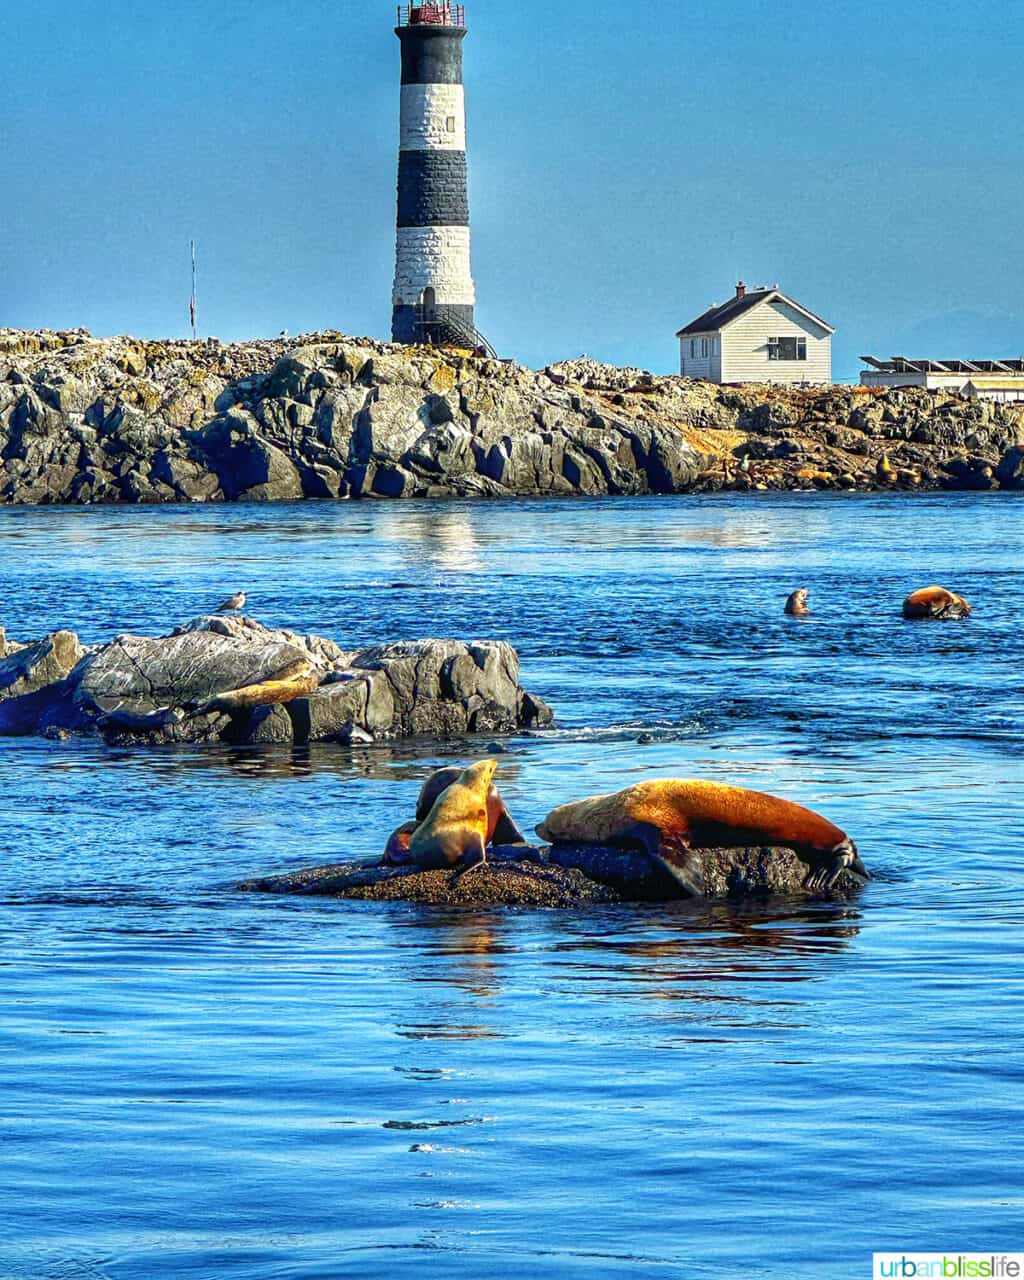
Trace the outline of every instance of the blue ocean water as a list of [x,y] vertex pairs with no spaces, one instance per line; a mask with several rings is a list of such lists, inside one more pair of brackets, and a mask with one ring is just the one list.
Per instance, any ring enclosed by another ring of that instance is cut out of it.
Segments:
[[[159,634],[244,586],[253,617],[357,644],[430,635],[509,639],[521,652],[524,684],[555,706],[554,730],[505,740],[498,782],[526,829],[556,803],[651,776],[700,775],[771,790],[818,808],[852,834],[877,877],[854,903],[625,907],[580,911],[461,911],[240,895],[237,878],[377,852],[431,769],[474,748],[425,742],[356,750],[114,749],[95,744],[0,739],[5,866],[0,905],[0,1277],[69,1277],[438,1277],[866,1277],[872,1250],[1021,1248],[1024,946],[1021,507],[1012,495],[883,496],[795,494],[630,500],[0,510],[0,621],[16,639],[68,625],[92,642],[125,631]],[[904,624],[898,605],[909,589],[937,580],[977,606],[968,623]],[[796,585],[811,588],[812,617],[785,619],[780,605]]]

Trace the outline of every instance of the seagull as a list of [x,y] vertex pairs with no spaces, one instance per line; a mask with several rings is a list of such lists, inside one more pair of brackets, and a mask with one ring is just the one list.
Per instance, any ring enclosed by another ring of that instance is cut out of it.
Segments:
[[234,594],[227,599],[216,609],[216,613],[239,612],[244,608],[246,601],[246,595],[244,591]]

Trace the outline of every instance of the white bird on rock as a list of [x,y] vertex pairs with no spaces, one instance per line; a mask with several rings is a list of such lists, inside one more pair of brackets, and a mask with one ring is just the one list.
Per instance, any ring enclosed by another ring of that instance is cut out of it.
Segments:
[[244,591],[234,594],[227,599],[216,609],[216,613],[238,612],[242,610],[246,603],[246,595]]

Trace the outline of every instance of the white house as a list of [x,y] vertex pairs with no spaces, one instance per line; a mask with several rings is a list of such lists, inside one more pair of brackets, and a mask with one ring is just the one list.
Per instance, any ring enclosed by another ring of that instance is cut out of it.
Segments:
[[829,324],[775,287],[762,287],[748,291],[741,281],[733,298],[708,310],[677,333],[680,343],[680,372],[683,376],[723,383],[831,384],[831,337],[835,330]]
[[860,373],[860,385],[875,387],[921,387],[931,390],[955,392],[970,398],[1010,402],[1024,401],[1024,359],[949,359],[940,361],[928,359],[909,359],[898,356],[886,361],[863,355],[862,360],[872,367]]

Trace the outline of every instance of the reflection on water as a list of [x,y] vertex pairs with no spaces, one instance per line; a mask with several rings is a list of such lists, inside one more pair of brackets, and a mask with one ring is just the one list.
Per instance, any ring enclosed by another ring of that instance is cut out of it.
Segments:
[[378,533],[387,542],[398,544],[416,542],[423,563],[420,568],[439,573],[471,573],[483,570],[484,562],[478,550],[478,533],[470,510],[455,508],[432,513],[429,506],[419,504],[406,511],[399,508],[386,510],[377,522]]
[[[488,743],[394,743],[372,748],[122,750],[91,743],[0,742],[6,873],[0,893],[0,1138],[4,1153],[0,1276],[382,1277],[408,1265],[420,1276],[817,1276],[826,1256],[837,1276],[867,1275],[873,1248],[1012,1248],[1020,1227],[1017,1185],[1024,889],[1018,853],[1024,823],[1018,506],[997,496],[941,495],[915,500],[785,495],[692,500],[283,506],[79,511],[0,509],[6,628],[15,638],[73,624],[89,642],[128,628],[157,633],[245,585],[256,617],[357,644],[426,634],[508,638],[522,653],[524,683],[555,704],[555,729],[502,741],[499,782],[524,830],[555,804],[647,776],[686,774],[744,781],[816,806],[850,829],[877,877],[854,902],[603,907],[580,912],[472,911],[240,895],[231,886],[244,876],[377,853],[433,768],[490,748]],[[913,627],[897,617],[907,588],[944,580],[978,604],[967,626]],[[780,614],[794,586],[809,585],[814,615],[803,625]]]

